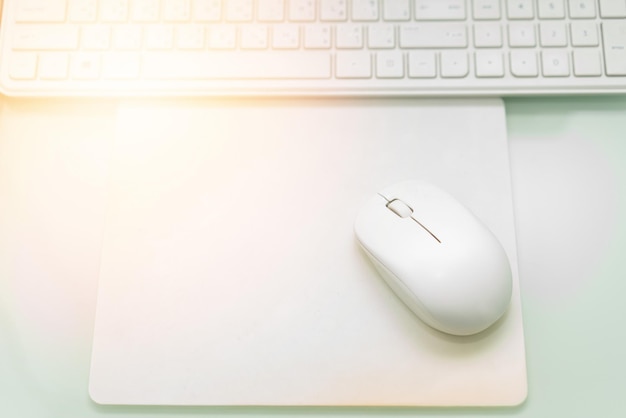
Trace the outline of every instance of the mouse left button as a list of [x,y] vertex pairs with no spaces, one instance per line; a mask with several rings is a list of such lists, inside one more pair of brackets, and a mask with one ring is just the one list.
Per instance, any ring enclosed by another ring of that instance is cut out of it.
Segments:
[[394,212],[398,216],[402,218],[406,218],[411,216],[413,212],[412,208],[402,201],[398,199],[394,199],[386,204],[387,208]]

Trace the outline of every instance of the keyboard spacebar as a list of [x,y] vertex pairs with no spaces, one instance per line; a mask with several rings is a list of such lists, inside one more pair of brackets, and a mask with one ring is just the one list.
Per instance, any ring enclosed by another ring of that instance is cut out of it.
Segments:
[[256,52],[204,52],[182,52],[170,53],[166,52],[144,53],[142,61],[142,73],[144,78],[149,79],[293,79],[326,79],[331,77],[331,58],[329,53],[323,52],[276,52],[272,51]]

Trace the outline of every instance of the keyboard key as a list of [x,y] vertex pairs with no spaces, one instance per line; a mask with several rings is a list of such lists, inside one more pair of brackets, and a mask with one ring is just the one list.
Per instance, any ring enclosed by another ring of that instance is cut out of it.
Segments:
[[496,23],[480,23],[474,25],[474,43],[477,48],[498,48],[502,46],[502,37],[501,28],[500,24]]
[[626,76],[626,21],[622,20],[616,20],[614,21],[606,21],[602,23],[602,28],[604,52],[606,75],[610,76]]
[[415,0],[415,18],[418,20],[464,20],[466,17],[465,4],[465,0]]
[[320,0],[320,21],[345,21],[347,18],[347,0]]
[[331,47],[331,29],[330,25],[306,25],[304,32],[304,47],[311,49],[326,49]]
[[172,49],[174,46],[174,34],[173,25],[161,25],[150,26],[146,26],[145,31],[145,45],[148,50],[161,50]]
[[376,76],[379,78],[400,78],[404,77],[404,61],[403,54],[398,51],[381,51],[376,54]]
[[602,64],[599,50],[593,49],[573,50],[573,67],[574,75],[580,77],[594,77],[602,75]]
[[220,20],[222,12],[221,5],[221,0],[192,0],[192,20],[199,22],[215,22]]
[[422,23],[401,25],[399,33],[401,48],[464,48],[468,46],[467,35],[467,26],[462,23],[432,23]]
[[564,0],[538,0],[537,4],[538,8],[538,15],[540,19],[565,19],[565,7]]
[[530,23],[511,23],[508,29],[509,41],[509,47],[534,47],[536,44],[535,32],[534,25]]
[[410,0],[383,0],[383,19],[387,21],[405,21],[410,20],[411,16],[410,9]]
[[578,21],[571,23],[571,39],[572,45],[576,47],[583,46],[599,46],[599,40],[597,26],[595,22]]
[[39,77],[44,80],[62,80],[68,78],[68,72],[69,58],[67,53],[57,52],[40,53],[39,59],[38,70]]
[[205,29],[204,25],[194,24],[192,25],[179,25],[176,29],[176,37],[177,47],[181,49],[192,50],[197,50],[205,48]]
[[358,49],[363,48],[363,29],[361,25],[349,24],[343,25],[338,25],[335,30],[336,36],[336,47],[342,49]]
[[566,27],[564,23],[556,22],[542,22],[539,27],[540,29],[540,42],[541,46],[546,47],[563,47],[567,46],[567,34]]
[[504,77],[504,66],[502,53],[498,51],[481,51],[475,53],[475,66],[476,76],[480,78],[485,78]]
[[9,77],[16,80],[30,80],[35,79],[37,72],[37,64],[38,58],[36,53],[26,52],[18,52],[10,54],[9,65]]
[[475,20],[497,20],[501,18],[500,0],[472,0],[473,10],[473,16]]
[[191,7],[190,0],[163,0],[163,19],[167,22],[185,22],[191,19]]
[[533,0],[506,0],[507,8],[507,14],[510,19],[514,20],[521,19],[530,19],[534,18]]
[[537,56],[534,51],[512,51],[510,54],[511,73],[516,77],[539,77],[538,69]]
[[224,24],[214,25],[209,26],[209,48],[214,49],[234,49],[236,46],[236,28],[234,25]]
[[100,53],[92,53],[80,52],[74,54],[71,59],[70,72],[72,78],[79,80],[94,80],[98,78],[100,74]]
[[379,14],[379,0],[352,0],[352,19],[355,21],[373,21],[378,20]]
[[247,22],[252,20],[253,14],[253,0],[228,0],[226,3],[226,17],[227,21],[232,22]]
[[408,75],[412,78],[434,78],[437,76],[436,67],[436,53],[429,51],[412,51],[408,53]]
[[378,24],[376,25],[370,25],[368,28],[368,46],[373,49],[386,48],[393,48],[395,45],[395,29],[393,25],[387,24]]
[[309,0],[289,0],[289,6],[288,8],[289,12],[289,20],[296,22],[300,21],[305,22],[310,21],[314,21],[316,18],[316,14],[315,10],[316,2]]
[[258,8],[257,12],[258,20],[262,22],[281,22],[284,18],[284,0],[258,0]]
[[603,18],[626,18],[626,1],[620,0],[600,0],[600,16]]
[[81,41],[83,49],[90,50],[105,50],[110,48],[111,42],[111,27],[108,25],[100,25],[96,26],[87,26],[83,27],[82,32]]
[[158,22],[160,15],[160,5],[159,0],[134,0],[131,4],[131,19],[135,22]]
[[241,28],[241,49],[264,49],[268,47],[268,29],[266,25],[259,24],[257,25],[246,25]]
[[336,78],[372,78],[371,57],[370,52],[338,52],[335,57],[336,67]]
[[124,22],[128,20],[129,7],[128,0],[100,0],[100,11],[99,15],[101,21],[106,22],[115,22],[119,23]]
[[51,23],[56,22],[61,22],[65,21],[66,11],[66,0],[20,0],[14,2],[16,5],[16,22],[34,23],[39,22],[47,22]]
[[13,34],[12,47],[16,50],[72,50],[78,48],[79,36],[79,27],[71,25],[62,25],[46,24],[34,25],[23,24],[13,26]]
[[137,54],[130,52],[115,52],[113,53],[109,53],[103,54],[102,61],[102,74],[105,79],[114,79],[118,80],[127,79],[135,79],[139,76],[140,68],[140,59]]
[[82,23],[89,22],[94,22],[96,21],[98,6],[97,0],[70,0],[69,5],[69,18],[71,22],[78,22]]
[[553,51],[542,51],[541,55],[542,59],[542,74],[546,77],[566,77],[570,75],[570,71],[569,56],[565,50],[555,50]]
[[295,49],[299,48],[300,44],[300,29],[299,25],[293,24],[278,24],[273,26],[273,35],[272,44],[274,48],[279,49]]
[[464,51],[443,51],[440,55],[440,60],[441,76],[444,78],[465,78],[469,73],[468,53]]
[[141,26],[123,24],[125,25],[117,25],[113,27],[113,48],[119,50],[139,50],[142,45],[142,30]]
[[571,19],[576,19],[595,18],[596,16],[595,4],[596,0],[569,0],[569,10]]
[[148,79],[171,79],[175,80],[206,79],[328,79],[331,75],[331,58],[328,52],[287,52],[247,51],[235,54],[228,52],[209,52],[201,54],[190,52],[181,52],[145,53],[143,60],[143,75]]

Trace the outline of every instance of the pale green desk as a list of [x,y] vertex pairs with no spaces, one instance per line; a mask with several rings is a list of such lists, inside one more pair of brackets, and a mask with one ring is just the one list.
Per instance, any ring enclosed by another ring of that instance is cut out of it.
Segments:
[[[94,143],[104,144],[113,127],[106,116],[114,113],[115,103],[110,101],[84,105],[63,101],[4,101],[0,141],[0,417],[169,417],[192,416],[235,417],[312,416],[329,417],[428,416],[607,417],[626,417],[626,97],[506,99],[507,107],[528,365],[529,393],[527,403],[515,408],[478,409],[300,408],[101,407],[89,401],[87,388],[96,282],[77,279],[84,273],[93,277],[93,255],[99,244],[100,231],[93,230],[93,220],[102,218],[104,209],[92,203],[103,200],[109,149],[105,144],[88,151],[101,155],[102,165],[83,167],[72,152],[63,153],[57,141],[67,141],[67,150],[80,144],[63,136],[68,124],[92,136]],[[19,284],[9,279],[18,271],[40,275],[60,264],[71,266],[72,275],[42,283],[31,282],[27,273]],[[59,235],[66,239],[84,238],[84,251],[69,255],[54,250]],[[58,138],[28,143],[28,133],[52,130]],[[57,181],[65,181],[75,193],[54,190]],[[55,224],[55,218],[74,217],[76,221],[66,225]],[[21,241],[8,239],[17,227],[23,232]],[[60,292],[55,280],[70,280],[62,284],[73,292]],[[33,194],[28,191],[32,185],[49,192]],[[20,140],[6,138],[9,131],[21,136]],[[45,255],[33,249],[42,246],[48,249]],[[90,116],[77,120],[76,114],[82,112]]]

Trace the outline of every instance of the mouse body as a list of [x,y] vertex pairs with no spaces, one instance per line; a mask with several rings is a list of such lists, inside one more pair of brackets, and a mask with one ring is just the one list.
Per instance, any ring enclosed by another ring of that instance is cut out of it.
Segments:
[[432,327],[445,333],[456,335],[471,335],[483,331],[497,321],[508,308],[512,291],[512,273],[506,252],[494,234],[474,215],[452,196],[432,184],[422,181],[406,181],[386,188],[372,197],[358,213],[354,226],[356,236],[361,246],[388,285],[419,318]]

